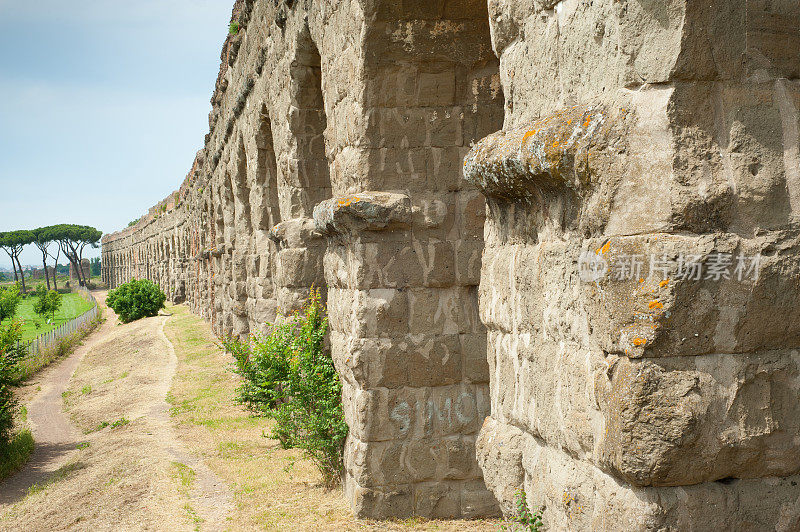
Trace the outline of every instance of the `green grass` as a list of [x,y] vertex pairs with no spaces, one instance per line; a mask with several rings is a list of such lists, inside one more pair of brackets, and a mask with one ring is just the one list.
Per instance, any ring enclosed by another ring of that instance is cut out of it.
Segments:
[[[51,324],[46,324],[33,310],[33,306],[36,298],[29,297],[21,301],[14,318],[23,321],[22,334],[22,341],[28,341],[57,327],[91,309],[93,304],[85,300],[77,293],[63,294],[62,305]],[[38,322],[39,328],[35,327]]]
[[176,476],[180,481],[181,485],[185,488],[191,488],[195,478],[195,471],[191,468],[180,462],[173,461],[172,464],[176,470]]
[[124,426],[130,423],[130,421],[124,417],[115,421],[110,425],[112,429]]
[[[52,345],[44,349],[39,351],[37,355],[25,357],[18,362],[16,374],[14,377],[19,382],[26,380],[43,368],[54,361],[68,354],[77,346],[81,343],[82,339],[97,327],[102,321],[102,308],[98,310],[98,316],[93,320],[84,324],[75,331],[59,339]],[[69,394],[63,397],[66,399]],[[38,392],[41,387],[37,387]]]
[[23,430],[15,435],[9,444],[4,447],[0,447],[0,479],[5,478],[20,469],[27,461],[34,447],[34,440],[30,430]]

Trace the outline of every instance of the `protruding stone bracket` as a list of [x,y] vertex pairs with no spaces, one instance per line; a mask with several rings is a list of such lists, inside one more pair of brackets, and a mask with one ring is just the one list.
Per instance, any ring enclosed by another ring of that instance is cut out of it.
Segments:
[[411,227],[412,214],[411,201],[408,195],[399,193],[377,192],[363,192],[357,194],[328,199],[317,205],[314,210],[314,220],[317,230],[324,234],[331,236],[340,236],[367,231],[383,231],[399,229],[407,229]]
[[506,131],[502,130],[486,137],[476,144],[466,157],[464,163],[464,178],[479,188],[485,196],[530,202],[541,195],[549,196],[566,190],[573,190],[579,194],[591,184],[590,159],[605,152],[607,147],[618,139],[623,139],[622,126],[629,113],[625,108],[612,112],[601,106],[576,106],[540,119],[527,126]]
[[309,218],[293,218],[279,223],[272,227],[269,232],[269,238],[278,245],[279,248],[303,248],[313,241],[320,240],[322,235],[316,230],[313,219]]

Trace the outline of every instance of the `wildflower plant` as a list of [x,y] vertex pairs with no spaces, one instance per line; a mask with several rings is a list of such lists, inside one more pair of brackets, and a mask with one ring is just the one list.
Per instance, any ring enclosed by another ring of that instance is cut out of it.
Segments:
[[252,336],[247,342],[231,339],[224,341],[225,348],[234,355],[234,369],[243,379],[239,392],[239,400],[257,414],[271,417],[276,421],[271,434],[285,448],[299,448],[317,466],[326,485],[331,486],[338,484],[343,468],[342,448],[348,431],[344,418],[341,396],[342,386],[325,340],[328,329],[328,321],[319,291],[313,289],[302,311],[271,324],[269,334]]

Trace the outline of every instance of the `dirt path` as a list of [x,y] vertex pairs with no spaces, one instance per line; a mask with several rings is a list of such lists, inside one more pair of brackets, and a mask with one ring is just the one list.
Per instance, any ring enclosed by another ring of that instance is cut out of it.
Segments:
[[[66,391],[67,385],[75,370],[88,352],[113,329],[113,320],[106,320],[71,355],[62,361],[45,369],[30,382],[22,391],[22,402],[27,406],[28,418],[36,442],[34,451],[29,461],[21,471],[0,485],[0,515],[10,505],[23,498],[31,486],[43,482],[61,467],[75,454],[80,436],[62,409],[62,394]],[[105,306],[106,292],[94,292],[99,305]]]
[[[182,464],[194,472],[195,483],[189,487],[188,496],[195,505],[195,509],[203,521],[202,529],[214,531],[222,530],[228,517],[234,508],[230,491],[225,483],[201,460],[189,453],[185,445],[176,436],[174,428],[170,421],[169,404],[163,400],[152,406],[150,413],[151,418],[161,431],[161,443],[169,454],[173,462]],[[167,397],[176,370],[177,360],[173,344],[169,341],[164,332],[166,319],[161,321],[161,325],[158,330],[160,338],[168,348],[169,355],[168,378],[163,379],[162,384],[163,398]]]
[[29,466],[0,486],[0,530],[222,530],[233,506],[228,489],[201,460],[193,456],[175,434],[166,400],[177,364],[173,346],[162,332],[167,316],[143,319],[131,324],[119,325],[112,311],[105,309],[107,320],[79,350],[59,364],[39,376],[35,395],[29,388],[26,392],[29,419],[33,427],[37,450]]
[[69,358],[43,372],[22,393],[37,442],[36,454],[25,469],[0,486],[0,531],[78,530],[105,531],[173,530],[246,531],[254,530],[361,531],[437,530],[442,532],[497,531],[499,521],[429,521],[414,519],[389,523],[354,520],[340,490],[325,490],[315,466],[296,449],[283,449],[276,441],[263,437],[271,432],[272,420],[254,417],[235,400],[239,379],[229,370],[230,356],[220,349],[208,325],[183,306],[170,307],[174,315],[149,318],[119,326],[113,312],[105,308],[106,322]]

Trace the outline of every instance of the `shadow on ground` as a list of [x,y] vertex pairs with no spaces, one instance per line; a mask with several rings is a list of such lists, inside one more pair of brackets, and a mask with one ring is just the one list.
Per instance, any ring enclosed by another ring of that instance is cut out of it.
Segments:
[[52,464],[66,464],[69,455],[76,450],[77,442],[68,443],[37,443],[28,463],[20,470],[0,484],[0,505],[13,505],[24,498],[32,486],[46,483],[58,470],[52,470]]

